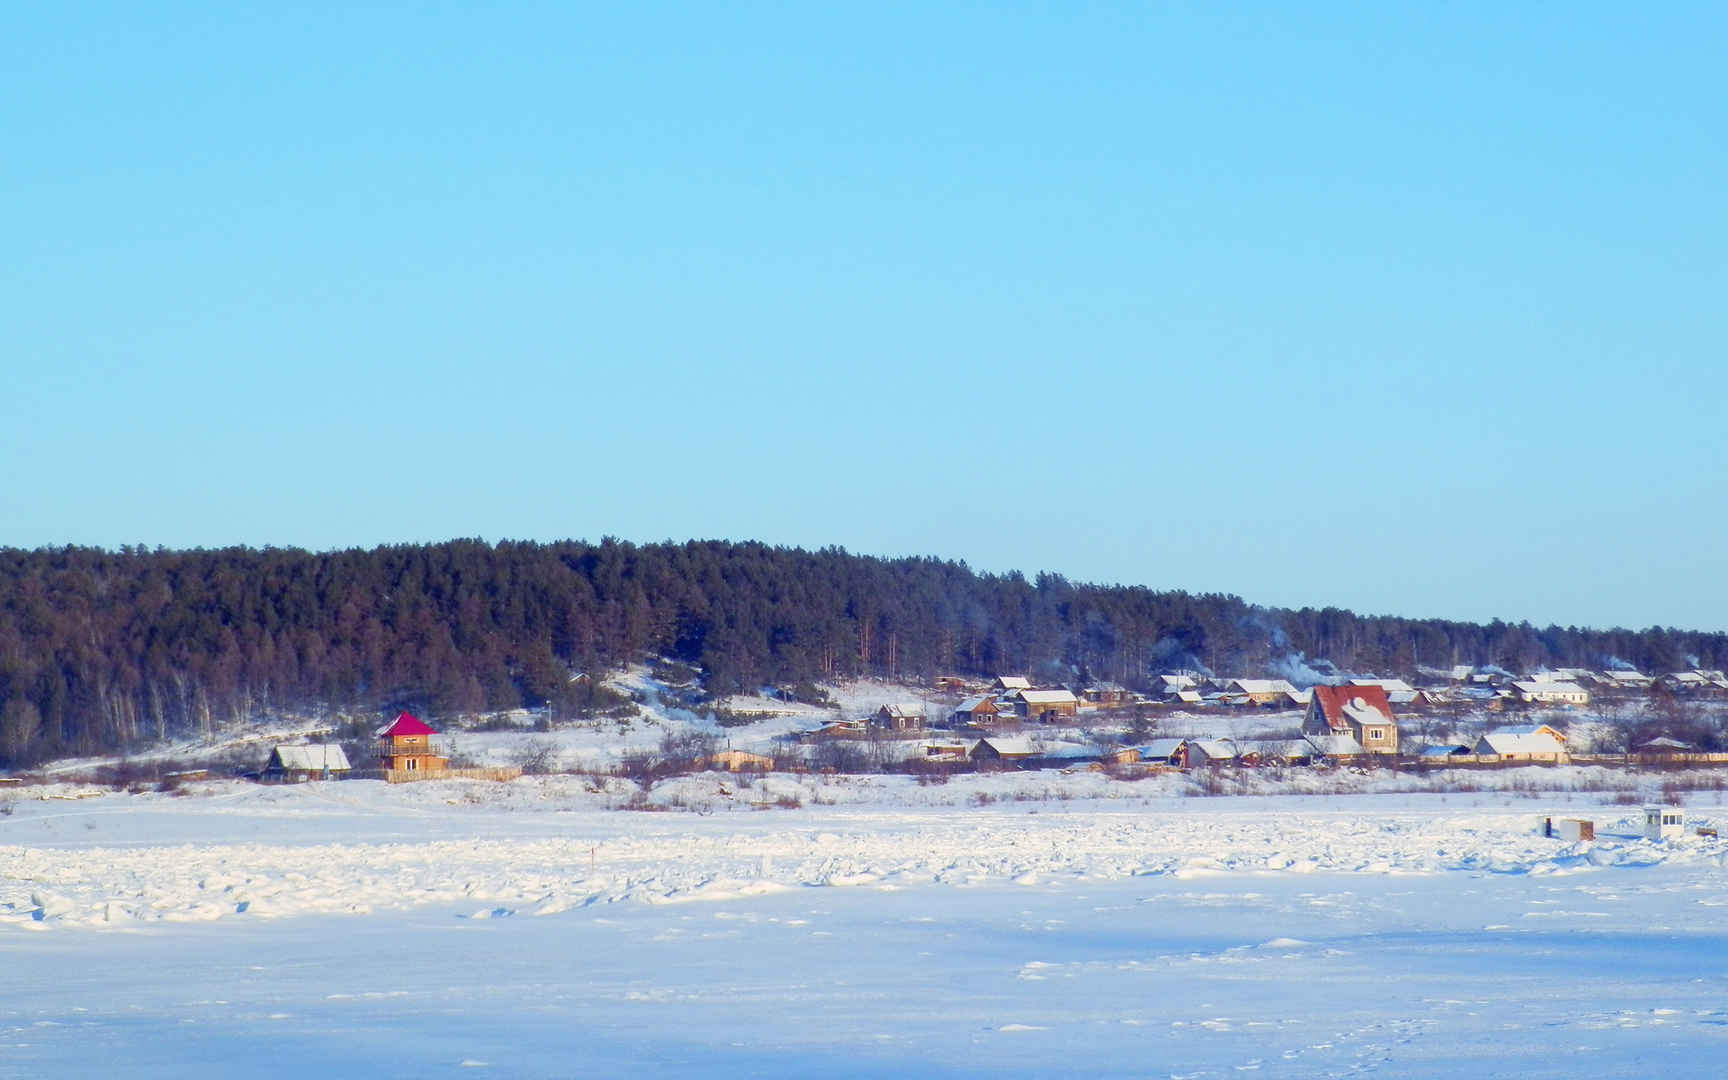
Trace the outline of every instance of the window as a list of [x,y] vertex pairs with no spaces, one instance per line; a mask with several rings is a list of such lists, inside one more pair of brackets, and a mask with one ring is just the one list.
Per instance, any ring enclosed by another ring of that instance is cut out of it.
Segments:
[[417,770],[417,759],[411,757],[405,760],[405,768],[408,770]]

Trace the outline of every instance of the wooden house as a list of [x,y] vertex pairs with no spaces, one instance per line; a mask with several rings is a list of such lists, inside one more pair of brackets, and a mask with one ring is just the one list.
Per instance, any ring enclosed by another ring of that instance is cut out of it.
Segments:
[[1016,713],[1023,718],[1049,722],[1059,719],[1074,717],[1078,708],[1078,699],[1068,690],[1027,690],[1019,690],[1013,697]]
[[343,747],[335,744],[314,744],[310,745],[280,745],[273,748],[269,759],[261,774],[263,780],[284,782],[297,782],[322,779],[337,779],[352,769]]
[[870,719],[871,725],[877,729],[895,732],[921,730],[925,725],[925,706],[918,702],[884,704]]
[[1188,740],[1180,738],[1162,738],[1137,748],[1140,762],[1180,768],[1189,768]]
[[992,689],[1003,692],[1032,689],[1028,679],[1023,676],[998,675],[992,683]]
[[437,732],[428,725],[404,710],[392,723],[378,730],[380,767],[390,772],[440,773],[448,770],[448,758],[431,739]]
[[1350,735],[1368,754],[1397,755],[1399,745],[1398,727],[1385,690],[1377,686],[1314,686],[1301,730],[1304,735]]
[[1027,761],[1038,755],[1038,750],[1028,737],[991,737],[979,740],[969,753],[971,760],[980,767],[1011,765]]
[[996,724],[1000,719],[1002,710],[991,696],[986,695],[970,698],[960,703],[950,715],[952,724],[961,727],[987,727]]

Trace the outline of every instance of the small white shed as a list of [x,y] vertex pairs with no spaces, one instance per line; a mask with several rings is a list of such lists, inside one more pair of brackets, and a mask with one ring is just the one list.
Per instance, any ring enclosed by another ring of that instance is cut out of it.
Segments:
[[1685,818],[1684,811],[1679,807],[1653,805],[1644,807],[1644,835],[1649,840],[1661,840],[1680,836],[1684,834]]

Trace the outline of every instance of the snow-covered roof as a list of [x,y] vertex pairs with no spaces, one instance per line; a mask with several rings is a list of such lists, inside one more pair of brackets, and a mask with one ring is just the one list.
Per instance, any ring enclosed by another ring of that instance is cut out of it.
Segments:
[[925,714],[925,709],[922,703],[915,702],[907,703],[889,703],[882,706],[880,711],[885,711],[890,717],[903,718],[922,718]]
[[1024,736],[1008,736],[982,739],[973,748],[975,752],[979,746],[988,746],[1001,756],[1031,756],[1038,753],[1030,737]]
[[1192,704],[1196,704],[1201,703],[1204,699],[1202,695],[1198,690],[1188,689],[1176,690],[1172,695],[1175,700],[1185,703]]
[[1610,670],[1602,673],[1609,679],[1618,684],[1633,684],[1649,682],[1651,678],[1635,670]]
[[1651,750],[1658,751],[1690,751],[1694,749],[1692,745],[1666,736],[1660,736],[1638,745],[1635,749],[1641,751]]
[[1165,674],[1158,677],[1162,682],[1166,690],[1175,690],[1192,688],[1198,685],[1194,676],[1183,674]]
[[1174,755],[1189,740],[1178,738],[1164,738],[1155,740],[1138,748],[1143,758],[1166,759]]
[[1067,690],[1022,690],[1018,695],[1020,699],[1030,704],[1044,705],[1057,704],[1076,704],[1077,700],[1073,693]]
[[1530,681],[1520,681],[1512,684],[1515,689],[1522,693],[1534,696],[1571,695],[1588,694],[1587,690],[1573,682],[1560,681],[1552,682]]
[[977,695],[963,701],[955,707],[954,712],[972,712],[978,709],[987,702],[993,703],[993,698],[989,695]]
[[998,676],[996,682],[1004,689],[1018,689],[1023,690],[1030,689],[1031,685],[1028,679],[1022,676]]
[[1548,731],[1511,731],[1503,729],[1482,734],[1476,748],[1478,754],[1511,755],[1515,754],[1534,755],[1552,755],[1564,752],[1564,745]]
[[1255,695],[1285,693],[1295,693],[1296,688],[1285,679],[1232,679],[1230,684],[1241,692]]
[[1366,686],[1378,686],[1390,694],[1411,692],[1414,688],[1402,679],[1392,678],[1388,679],[1351,679],[1348,685],[1357,687]]
[[1198,739],[1190,741],[1190,747],[1199,750],[1205,757],[1215,759],[1233,759],[1237,753],[1235,741],[1228,739]]
[[1505,725],[1494,729],[1499,733],[1515,735],[1526,735],[1545,734],[1561,742],[1565,742],[1567,737],[1562,731],[1547,724]]
[[277,746],[273,749],[272,764],[287,770],[314,771],[349,771],[352,767],[342,747],[335,744],[314,744],[310,745]]

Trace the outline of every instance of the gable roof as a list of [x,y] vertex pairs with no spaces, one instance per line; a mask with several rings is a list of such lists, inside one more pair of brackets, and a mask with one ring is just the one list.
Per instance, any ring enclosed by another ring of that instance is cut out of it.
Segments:
[[989,695],[979,695],[967,699],[956,706],[953,711],[957,713],[964,712],[968,713],[984,709],[993,712],[999,711],[996,706],[993,698]]
[[1028,679],[1023,676],[998,676],[995,683],[1004,689],[1029,689],[1031,685]]
[[271,761],[267,767],[278,766],[285,770],[310,771],[351,771],[351,766],[342,747],[335,744],[314,744],[310,745],[276,746],[273,750]]
[[1019,692],[1018,697],[1030,705],[1043,704],[1077,704],[1077,699],[1073,693],[1067,690],[1023,690]]
[[1500,729],[1481,735],[1476,748],[1478,755],[1485,752],[1498,755],[1521,754],[1557,754],[1565,752],[1562,743],[1548,730]]
[[1532,735],[1544,733],[1560,742],[1564,743],[1567,738],[1566,734],[1548,724],[1537,723],[1521,725],[1505,725],[1494,729],[1498,733],[1514,735]]
[[1313,688],[1311,702],[1332,731],[1348,731],[1351,720],[1359,724],[1396,724],[1385,689],[1378,686],[1330,686],[1318,685]]
[[1240,692],[1248,694],[1262,694],[1295,693],[1295,687],[1285,679],[1231,679],[1229,685],[1236,687]]
[[1395,678],[1387,679],[1351,679],[1349,685],[1355,687],[1364,687],[1377,686],[1389,693],[1404,692],[1411,692],[1414,688],[1404,680]]
[[979,747],[988,746],[1000,756],[1032,756],[1037,752],[1030,737],[1022,736],[983,738],[973,748],[972,752],[976,753]]
[[380,729],[376,734],[381,737],[390,737],[412,735],[427,735],[438,734],[435,730],[405,710],[390,724]]
[[894,718],[919,718],[925,716],[925,710],[922,703],[913,702],[911,703],[890,703],[882,705],[878,712]]

